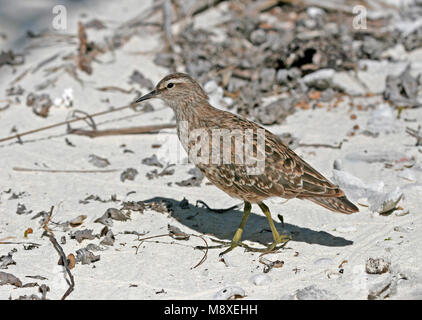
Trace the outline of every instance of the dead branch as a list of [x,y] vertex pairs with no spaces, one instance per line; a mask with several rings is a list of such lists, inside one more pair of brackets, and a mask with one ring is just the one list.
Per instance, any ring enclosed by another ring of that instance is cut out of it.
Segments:
[[27,172],[38,172],[57,173],[103,173],[116,172],[120,170],[116,169],[96,170],[62,170],[46,169],[30,168],[14,167],[12,168],[14,171]]
[[129,90],[124,89],[116,86],[104,86],[106,87],[103,87],[95,88],[100,91],[106,91],[104,92],[111,91],[115,91],[120,92],[126,94],[131,94],[135,92],[135,90],[136,89],[132,88]]
[[[197,268],[199,266],[206,260],[208,252],[208,246],[209,248],[207,241],[202,237],[204,236],[200,236],[192,234],[186,234],[186,235],[195,237],[199,238],[203,240],[205,244],[205,247],[203,247],[205,251],[204,255],[201,259],[195,266],[191,267],[191,269]],[[137,246],[136,247],[136,255],[138,252],[139,248],[142,244],[144,241],[156,238],[164,237],[168,236],[172,238],[174,238],[174,236],[170,233],[168,234],[164,234],[153,236],[148,237],[140,239],[139,238],[136,240],[140,241],[139,245]]]
[[161,7],[162,5],[162,1],[155,1],[155,2],[152,7],[142,11],[141,13],[125,22],[117,28],[117,30],[127,28],[133,28],[139,26],[146,20],[157,13]]
[[154,125],[138,127],[128,128],[113,129],[101,130],[85,130],[73,129],[68,132],[72,134],[87,136],[92,138],[96,137],[105,136],[118,135],[139,134],[152,133],[156,133],[163,129],[171,128],[175,128],[177,126],[174,124],[165,124],[161,125]]
[[71,120],[68,120],[47,126],[45,127],[39,128],[21,133],[15,134],[15,135],[0,139],[0,142],[2,142],[14,139],[19,139],[23,136],[24,136],[42,131],[57,127],[79,121],[84,120],[98,116],[103,115],[114,112],[120,111],[127,108],[134,108],[136,104],[130,104],[115,109],[103,111],[85,116],[80,118],[76,118]]
[[298,146],[301,147],[312,147],[319,148],[319,147],[335,149],[341,149],[343,142],[341,142],[337,145],[319,144],[309,144],[299,143]]
[[38,247],[42,245],[41,244],[30,242],[21,242],[5,241],[0,241],[0,244],[10,244],[21,245],[19,244],[26,245],[30,245]]
[[175,43],[172,35],[171,28],[171,1],[169,0],[164,0],[162,7],[163,13],[163,27],[167,42],[172,52],[176,52]]
[[9,84],[13,85],[15,84],[24,78],[28,73],[30,70],[30,68],[27,69],[23,72]]
[[416,130],[408,127],[406,127],[406,133],[417,139],[416,146],[422,146],[422,136],[420,132],[420,130]]
[[275,261],[271,261],[263,257],[264,255],[278,253],[278,251],[272,251],[268,252],[265,252],[261,254],[260,253],[259,260],[260,263],[265,265],[264,269],[264,273],[268,273],[272,268],[280,268],[284,265],[284,261],[277,260]]
[[88,48],[87,37],[85,29],[82,23],[78,21],[78,35],[79,41],[78,54],[76,58],[78,68],[83,71],[90,75],[91,73],[92,75],[92,69],[91,64],[93,57],[91,57],[88,53]]
[[61,52],[58,53],[44,60],[37,64],[35,68],[30,72],[33,74],[37,72],[37,71],[46,65],[53,61],[60,56]]
[[[350,4],[342,4],[337,1],[306,0],[264,0],[260,1],[257,1],[251,4],[247,9],[247,13],[263,12],[268,10],[280,4],[300,5],[305,7],[309,7],[313,6],[321,8],[328,11],[341,12],[346,14],[353,15],[353,10],[354,6],[358,4],[368,6],[368,2],[365,2],[357,0]],[[394,6],[383,3],[384,4],[378,4],[387,9],[395,8]],[[369,7],[374,9],[373,3],[371,3]]]
[[207,210],[217,213],[219,213],[219,214],[227,212],[237,208],[241,206],[241,204],[234,205],[228,208],[218,209],[214,209],[209,207],[205,202],[201,200],[197,200],[196,203],[196,207],[198,207],[198,204],[201,204],[206,207]]
[[52,206],[50,210],[49,216],[46,218],[42,225],[43,228],[46,232],[51,242],[61,258],[61,260],[70,280],[70,282],[68,282],[69,286],[69,287],[62,297],[63,298],[60,299],[65,300],[66,298],[74,289],[75,284],[73,275],[70,271],[68,261],[66,256],[62,248],[55,238],[53,232],[49,229],[48,224],[50,222],[54,208],[54,206]]
[[208,243],[206,241],[203,237],[204,236],[199,236],[191,234],[189,235],[196,237],[197,237],[203,240],[205,244],[205,251],[204,255],[200,261],[193,267],[191,269],[197,268],[199,266],[206,260],[208,252]]
[[191,17],[203,12],[208,9],[217,5],[221,2],[225,1],[227,0],[198,0],[200,1],[195,1],[195,5],[193,6],[188,14],[188,16],[190,16]]

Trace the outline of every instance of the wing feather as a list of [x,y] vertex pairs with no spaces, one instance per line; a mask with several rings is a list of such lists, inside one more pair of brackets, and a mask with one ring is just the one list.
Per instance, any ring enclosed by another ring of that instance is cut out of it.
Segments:
[[[246,195],[254,195],[264,198],[274,196],[280,196],[286,198],[339,197],[345,196],[343,191],[337,186],[332,183],[290,149],[276,136],[253,122],[239,117],[229,112],[222,112],[219,110],[215,117],[210,117],[204,118],[202,126],[209,129],[216,128],[220,128],[241,129],[242,132],[246,132],[246,129],[253,130],[261,129],[265,130],[265,169],[262,174],[252,175],[247,174],[245,165],[235,164],[224,164],[216,165],[214,169],[210,171],[209,168],[204,168],[203,172],[208,178],[212,182],[230,194],[231,192],[221,186],[230,186],[235,192]],[[253,143],[257,143],[255,135]],[[212,171],[212,174],[207,173]]]

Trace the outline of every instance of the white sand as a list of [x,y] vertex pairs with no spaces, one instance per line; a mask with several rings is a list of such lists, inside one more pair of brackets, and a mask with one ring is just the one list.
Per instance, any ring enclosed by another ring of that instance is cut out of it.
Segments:
[[[327,177],[331,177],[334,159],[343,160],[343,169],[369,184],[382,181],[390,189],[400,186],[406,198],[399,204],[410,214],[381,216],[360,205],[360,212],[352,215],[335,214],[310,202],[293,200],[283,204],[283,199],[268,200],[274,219],[282,213],[285,223],[284,232],[292,234],[293,239],[281,253],[265,256],[271,260],[284,260],[284,266],[270,271],[271,282],[258,286],[249,281],[252,276],[263,273],[263,265],[258,261],[259,253],[246,253],[240,247],[229,253],[230,267],[219,261],[218,250],[209,250],[206,262],[192,270],[202,257],[204,252],[192,248],[204,242],[192,236],[187,242],[159,237],[158,242],[143,243],[136,254],[136,236],[117,234],[124,231],[148,232],[147,236],[166,234],[168,223],[195,235],[209,234],[220,239],[230,240],[241,218],[241,211],[219,214],[196,208],[181,210],[176,203],[186,197],[192,205],[199,199],[218,209],[239,203],[215,187],[202,183],[201,187],[179,187],[174,182],[191,177],[187,172],[193,165],[176,164],[174,175],[148,180],[144,175],[155,168],[140,164],[142,159],[158,152],[150,146],[161,138],[155,134],[94,138],[66,135],[63,127],[24,137],[24,145],[9,141],[0,145],[0,241],[34,242],[42,245],[32,250],[24,250],[23,245],[0,244],[0,257],[16,248],[13,258],[16,263],[1,271],[14,274],[24,282],[36,282],[50,286],[48,298],[59,299],[67,288],[61,267],[57,266],[58,255],[39,225],[39,219],[30,219],[38,212],[55,206],[53,221],[64,222],[82,214],[88,217],[82,226],[71,230],[93,229],[96,235],[104,226],[93,222],[111,207],[120,207],[119,203],[102,203],[94,200],[87,204],[78,203],[92,193],[108,200],[115,193],[118,199],[138,201],[161,197],[175,201],[175,212],[172,217],[149,209],[143,213],[133,212],[128,222],[115,221],[112,230],[116,237],[114,246],[99,252],[101,260],[89,265],[77,264],[72,271],[77,285],[68,299],[211,299],[217,291],[229,285],[237,285],[245,290],[247,299],[278,299],[291,297],[295,291],[314,285],[317,298],[366,299],[370,291],[385,282],[395,289],[390,298],[422,298],[422,252],[419,247],[422,240],[420,199],[422,192],[421,154],[415,146],[415,139],[406,134],[404,129],[422,122],[422,109],[403,111],[402,118],[416,119],[415,123],[397,119],[398,131],[375,138],[359,134],[344,141],[341,149],[317,148],[297,148],[297,152]],[[78,73],[85,83],[83,87],[67,75],[61,77],[55,87],[45,90],[52,98],[59,97],[65,88],[73,88],[75,108],[91,113],[126,104],[133,99],[134,95],[96,91],[100,86],[117,86],[129,89],[128,78],[136,68],[155,83],[169,71],[153,65],[154,54],[135,55],[130,52],[152,50],[159,47],[159,35],[146,34],[135,38],[117,52],[114,63],[93,64],[93,76]],[[288,118],[285,124],[268,127],[275,133],[291,132],[304,143],[336,144],[346,139],[347,132],[357,123],[363,130],[370,116],[369,111],[354,111],[358,120],[351,120],[346,101],[329,113],[326,109],[297,112]],[[21,102],[0,113],[0,137],[8,136],[13,125],[21,132],[61,121],[66,117],[69,109],[52,107],[47,119],[37,117],[25,103],[27,93],[34,91],[34,86],[45,80],[42,70],[28,75],[18,84],[27,91],[21,98]],[[89,8],[79,7],[68,11],[69,33],[74,33],[80,12],[89,13],[85,21],[92,17],[112,21],[109,26],[115,26],[142,11],[139,1],[124,1],[115,2],[92,1]],[[158,102],[152,102],[157,111],[133,117],[133,112],[128,110],[96,119],[101,129],[167,123],[173,119],[172,111]],[[411,170],[414,182],[399,177],[400,171],[384,168],[384,164],[350,161],[345,158],[351,154],[364,154],[365,149],[371,154],[399,152],[416,158],[416,164]],[[48,48],[31,50],[26,57],[25,64],[14,69],[8,66],[0,68],[0,92],[4,93],[11,81],[24,71],[57,52],[71,52],[76,46],[58,45]],[[266,220],[258,207],[254,206],[244,234],[247,243],[258,246],[257,241],[272,241]],[[13,167],[83,170],[99,169],[88,162],[90,153],[107,158],[111,164],[107,169],[119,169],[111,173],[43,173],[14,171]],[[368,275],[365,271],[366,259],[383,257],[391,261],[391,272],[386,275]],[[59,227],[52,227],[58,241],[65,234],[67,241],[63,248],[67,255],[91,243],[99,243],[99,239],[77,242]],[[22,34],[21,21],[13,24],[0,19],[2,28],[10,37],[1,47],[16,48],[12,40]],[[17,298],[21,295],[37,293],[37,288],[21,288],[5,285],[0,287],[0,299]],[[33,25],[49,24],[52,1],[32,1],[43,17]],[[129,167],[138,169],[139,174],[134,181],[120,182],[120,172]],[[27,215],[16,215],[18,202],[33,212]],[[4,192],[10,189],[15,193],[26,192],[20,199],[8,200],[11,194]],[[1,10],[13,8],[12,2],[0,1]],[[90,29],[87,34],[90,40],[103,39]],[[107,53],[99,59],[105,63],[112,59]],[[26,278],[35,275],[46,277],[45,281]],[[34,232],[24,239],[24,231],[31,227]],[[122,143],[135,153],[123,153]],[[69,139],[76,147],[66,145],[65,138]],[[29,11],[23,10],[14,14],[18,17]],[[100,101],[106,98],[111,99],[109,104]],[[57,65],[62,61],[54,61],[49,66]],[[343,273],[338,273],[342,262]],[[164,288],[165,293],[156,294]]]

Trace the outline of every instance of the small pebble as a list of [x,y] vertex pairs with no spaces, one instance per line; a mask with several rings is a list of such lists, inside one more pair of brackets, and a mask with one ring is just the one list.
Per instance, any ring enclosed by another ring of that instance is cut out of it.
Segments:
[[338,270],[326,270],[325,273],[329,280],[330,279],[337,279],[341,278],[342,275],[341,274]]
[[365,269],[368,274],[382,274],[388,272],[390,267],[390,262],[386,260],[388,259],[382,258],[369,258],[366,263]]
[[92,154],[90,155],[89,156],[89,162],[95,166],[101,168],[107,167],[110,163],[108,160],[108,159],[97,156],[97,155]]
[[342,166],[342,161],[338,159],[336,159],[333,164],[333,168],[337,170],[342,170],[343,164]]
[[250,278],[250,282],[254,284],[254,285],[261,286],[267,285],[271,283],[272,281],[271,277],[269,275],[265,274],[256,274]]
[[405,228],[400,226],[395,226],[393,230],[397,232],[400,232],[405,233],[409,232],[409,230]]
[[316,7],[308,7],[306,11],[306,13],[310,16],[308,17],[315,18],[321,16],[322,16],[326,13],[325,12],[323,9]]
[[287,84],[289,81],[289,75],[288,70],[285,69],[281,69],[277,71],[276,78],[277,82],[282,85],[285,84]]
[[267,36],[265,31],[261,29],[258,29],[254,31],[251,33],[250,39],[251,37],[251,42],[256,45],[259,45],[263,43],[267,40]]
[[229,300],[238,297],[243,297],[246,295],[244,289],[238,286],[229,286],[227,287],[226,287],[217,292],[213,297],[214,300]]
[[297,290],[292,294],[286,297],[282,297],[285,299],[294,300],[332,300],[339,299],[339,297],[335,294],[328,291],[324,289],[319,288],[314,285],[310,285],[310,286]]
[[404,216],[408,214],[409,214],[409,210],[402,209],[398,209],[400,210],[397,210],[394,212],[396,216]]
[[222,261],[225,265],[227,267],[236,267],[236,265],[232,263],[231,258],[230,259],[228,255],[227,255],[225,254],[220,257],[220,261]]

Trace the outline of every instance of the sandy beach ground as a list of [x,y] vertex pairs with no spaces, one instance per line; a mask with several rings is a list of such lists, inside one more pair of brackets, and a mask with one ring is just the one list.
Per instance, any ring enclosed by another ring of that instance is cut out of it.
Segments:
[[[155,154],[164,162],[165,150],[153,146],[162,143],[174,155],[178,149],[175,129],[167,129],[159,134],[124,135],[93,138],[66,134],[66,127],[61,127],[22,137],[22,144],[14,140],[0,143],[0,270],[21,279],[22,286],[8,284],[0,285],[0,299],[16,299],[23,295],[40,294],[37,287],[24,285],[33,282],[49,286],[48,299],[60,299],[68,287],[63,267],[58,264],[59,256],[40,224],[38,213],[54,207],[50,228],[67,256],[92,243],[98,246],[92,253],[101,257],[98,261],[85,264],[79,262],[71,270],[76,286],[67,299],[213,299],[223,289],[237,290],[247,299],[422,299],[422,213],[420,202],[422,191],[422,148],[416,146],[415,138],[406,133],[406,127],[416,128],[422,121],[422,108],[404,109],[397,120],[396,113],[376,119],[375,109],[351,110],[349,97],[345,96],[343,101],[329,112],[323,108],[300,110],[289,116],[284,123],[265,127],[276,134],[290,133],[304,144],[343,145],[339,148],[298,146],[295,151],[326,176],[346,185],[345,192],[358,205],[360,212],[350,215],[336,214],[307,201],[275,199],[267,201],[278,229],[293,238],[282,251],[264,256],[265,261],[284,261],[283,266],[266,272],[259,254],[236,248],[221,261],[218,255],[221,250],[208,250],[205,262],[196,267],[204,255],[204,250],[196,250],[195,246],[204,245],[203,239],[192,236],[186,241],[165,236],[140,243],[139,238],[168,234],[168,224],[186,233],[201,236],[212,246],[211,238],[230,240],[241,219],[242,207],[223,213],[212,212],[195,204],[200,199],[213,208],[226,208],[240,203],[204,180],[199,187],[183,187],[175,183],[191,177],[192,164],[179,161],[172,167],[174,173],[149,180],[146,174],[157,168],[143,164],[141,160]],[[0,41],[0,49],[25,53],[25,64],[16,66],[0,66],[0,99],[7,99],[5,92],[16,78],[28,69],[28,73],[17,84],[26,91],[5,110],[0,111],[0,138],[13,134],[12,129],[22,132],[65,120],[69,112],[76,109],[91,113],[129,104],[140,92],[101,91],[96,88],[115,86],[130,90],[129,78],[136,69],[155,84],[170,71],[154,64],[154,52],[162,45],[161,34],[151,31],[133,37],[113,54],[105,53],[92,63],[94,71],[91,76],[78,71],[82,84],[66,73],[42,92],[58,99],[70,87],[73,91],[73,106],[52,106],[46,119],[38,116],[25,104],[27,94],[35,91],[36,86],[59,75],[46,76],[45,68],[61,65],[61,57],[76,50],[77,38],[40,47],[27,48],[41,39],[28,40],[26,30],[37,32],[51,27],[55,1],[40,0],[36,1],[0,1],[0,31],[8,36]],[[77,34],[77,22],[96,18],[105,22],[107,30],[86,29],[89,41],[100,41],[120,24],[150,6],[150,1],[91,1],[67,2],[67,34]],[[172,110],[159,101],[152,101],[153,112],[135,112],[129,109],[96,118],[97,126],[101,129],[156,125],[174,122]],[[114,235],[114,243],[104,246],[104,224],[94,222],[110,208],[120,209],[126,201],[163,201],[172,208],[162,210],[147,207],[141,212],[132,210],[127,221],[114,220],[108,228]],[[266,218],[254,205],[243,237],[252,247],[272,240]],[[385,194],[397,188],[402,196],[398,204],[401,208],[384,215],[370,210],[371,201],[365,198],[373,189]],[[194,23],[212,28],[221,18],[226,7],[222,4],[210,12],[197,15]],[[367,190],[360,193],[339,178],[344,176],[332,169],[336,159],[341,163],[341,171],[360,179]],[[51,170],[116,170],[111,172],[55,172],[23,171],[15,168]],[[353,97],[354,105],[378,104],[381,97]],[[417,50],[410,57],[413,75],[421,73],[419,54]],[[377,137],[363,134],[348,135],[357,124],[361,131],[381,128]],[[128,168],[135,168],[138,173],[134,180],[121,181],[121,173]],[[387,265],[386,270],[368,272],[370,258]],[[93,236],[78,242],[74,232],[90,229]],[[57,53],[61,56],[33,73],[34,68],[41,62]],[[106,159],[108,164],[102,168],[90,161],[91,154]],[[87,216],[81,225],[73,227],[65,223],[81,215]],[[89,129],[85,123],[74,123],[71,127]],[[278,213],[284,217],[284,226],[277,219]],[[180,204],[183,199],[188,199],[189,207]],[[397,63],[398,72],[403,71],[403,64]]]

